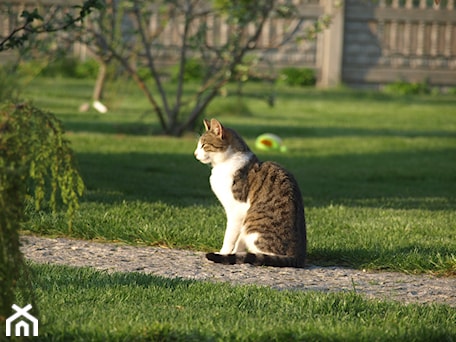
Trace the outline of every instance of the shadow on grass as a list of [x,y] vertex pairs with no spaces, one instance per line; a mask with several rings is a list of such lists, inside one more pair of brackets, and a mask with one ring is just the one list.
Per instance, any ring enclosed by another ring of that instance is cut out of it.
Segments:
[[[284,138],[314,138],[357,137],[397,137],[416,138],[420,137],[427,138],[437,137],[444,138],[456,138],[456,132],[434,130],[428,131],[424,130],[378,129],[342,128],[338,126],[316,127],[300,127],[282,126],[272,127],[269,125],[260,125],[256,124],[251,126],[231,124],[229,125],[247,139],[254,139],[259,135],[267,132],[276,134]],[[65,123],[65,129],[69,132],[81,132],[107,134],[114,134],[132,136],[149,136],[163,133],[158,125],[147,124],[139,122],[102,122],[97,120],[85,121],[67,120]]]
[[89,193],[83,197],[83,201],[107,203],[114,203],[126,200],[139,200],[153,202],[162,202],[175,205],[207,204],[209,200],[215,199],[211,192],[208,182],[210,171],[208,167],[201,164],[191,155],[172,154],[123,153],[119,154],[109,153],[111,154],[83,153],[77,155],[81,173]]
[[66,131],[75,133],[80,132],[107,134],[122,135],[133,136],[150,136],[160,134],[162,133],[159,126],[155,124],[144,123],[140,122],[105,122],[98,120],[86,120],[82,121],[76,120],[70,120],[66,119],[64,126],[65,126]]
[[367,269],[381,271],[393,271],[419,273],[424,273],[429,272],[429,260],[433,260],[435,271],[446,276],[456,276],[456,266],[454,262],[454,249],[448,246],[441,246],[437,249],[417,244],[411,244],[405,247],[403,242],[400,246],[381,250],[353,248],[314,248],[308,252],[307,261],[308,265],[331,266],[339,266],[360,269]]
[[[274,159],[290,170],[298,180],[307,206],[326,206],[332,204],[339,204],[349,206],[407,209],[418,208],[432,210],[448,209],[456,203],[456,161],[450,157],[456,155],[456,149],[441,149],[439,150],[404,152],[392,152],[373,154],[351,154],[323,157],[293,157],[284,155]],[[117,154],[82,153],[77,155],[82,175],[88,190],[83,200],[96,202],[111,203],[127,200],[159,201],[175,205],[211,204],[217,201],[210,188],[209,182],[210,168],[198,162],[192,155],[176,154],[121,153]]]
[[[44,291],[51,291],[52,289],[70,287],[76,291],[92,289],[99,289],[103,290],[111,287],[126,286],[132,286],[144,288],[166,288],[172,290],[179,288],[185,288],[198,281],[194,280],[188,280],[177,278],[168,278],[147,274],[136,272],[119,272],[108,274],[104,272],[97,271],[88,267],[78,267],[54,265],[48,265],[32,264],[32,269],[34,273],[34,279],[42,279],[40,283],[34,284]],[[37,276],[41,274],[50,274],[49,268],[54,269],[55,272],[51,272],[52,276]],[[49,277],[53,278],[51,283]]]
[[[397,103],[406,105],[413,104],[429,105],[437,103],[445,105],[456,105],[456,97],[451,95],[445,96],[441,96],[425,95],[421,94],[417,95],[398,95],[390,94],[379,91],[348,88],[343,88],[323,90],[315,87],[299,87],[279,86],[274,89],[275,101],[290,101],[323,100],[326,102],[349,103],[356,101],[361,103],[366,102],[372,103],[372,101],[389,103],[393,101]],[[270,93],[270,87],[256,83],[251,83],[242,90],[243,99],[252,99],[263,98]],[[231,90],[226,98],[237,98],[237,93]]]
[[414,95],[397,95],[389,94],[378,91],[363,90],[361,89],[358,90],[349,88],[345,89],[325,90],[314,88],[290,88],[280,89],[279,97],[283,97],[284,99],[307,100],[324,100],[329,102],[331,101],[339,103],[352,103],[355,101],[372,103],[373,101],[389,103],[393,101],[397,103],[408,105],[411,104],[430,105],[434,104],[451,105],[456,105],[456,96],[450,96]]
[[300,166],[294,159],[289,160],[285,159],[284,163],[289,163],[289,168],[293,170],[301,184],[304,196],[310,196],[316,206],[325,206],[331,203],[352,206],[360,206],[401,209],[411,209],[415,208],[432,210],[447,209],[451,205],[455,206],[456,180],[456,161],[450,157],[456,154],[456,149],[441,149],[437,150],[426,150],[406,152],[388,152],[369,154],[348,154],[337,156],[306,158]]
[[325,138],[348,137],[397,137],[416,138],[420,137],[427,138],[438,137],[442,138],[449,137],[456,138],[456,133],[447,131],[430,131],[390,129],[372,129],[350,128],[342,128],[337,126],[331,127],[332,126],[314,128],[312,127],[284,127],[280,126],[272,129],[271,126],[263,125],[257,125],[249,127],[246,129],[241,126],[231,125],[236,130],[242,132],[243,137],[247,138],[254,139],[259,135],[265,133],[276,133],[284,139],[289,138]]

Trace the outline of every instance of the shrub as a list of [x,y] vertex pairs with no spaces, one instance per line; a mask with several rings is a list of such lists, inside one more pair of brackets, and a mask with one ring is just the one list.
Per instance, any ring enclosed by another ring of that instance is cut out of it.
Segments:
[[52,77],[58,77],[56,76],[65,77],[76,78],[76,72],[78,61],[74,58],[59,58],[52,61],[43,69],[42,74],[43,76]]
[[208,116],[252,116],[252,111],[242,97],[237,97],[235,98],[231,97],[229,98],[220,98],[215,101],[211,105],[208,109]]
[[447,93],[450,95],[456,95],[456,87],[452,87],[448,89]]
[[404,81],[396,81],[396,82],[385,85],[383,91],[390,94],[405,95],[428,94],[431,92],[431,88],[427,82],[415,83],[408,82]]
[[44,112],[28,104],[20,104],[8,103],[0,106],[0,208],[0,288],[0,317],[7,317],[14,300],[15,289],[23,264],[22,256],[19,249],[19,234],[20,224],[24,221],[25,211],[25,201],[28,194],[33,198],[35,209],[40,210],[46,201],[52,210],[56,211],[60,203],[64,204],[67,208],[68,225],[70,230],[73,215],[78,206],[78,200],[83,190],[83,182],[75,167],[73,155],[68,141],[64,139],[64,132],[61,124],[52,114]]
[[95,78],[98,72],[99,67],[99,63],[95,60],[94,59],[90,59],[85,61],[76,63],[75,69],[74,72],[74,77],[84,79],[91,79]]
[[94,79],[97,74],[99,66],[97,61],[93,59],[89,59],[85,61],[80,61],[74,58],[62,57],[51,61],[45,60],[33,60],[20,63],[19,68],[20,73],[25,76],[35,77],[39,74],[48,77],[62,77],[86,79]]
[[315,70],[308,68],[302,68],[288,67],[281,70],[279,79],[286,84],[292,86],[314,86],[316,83],[316,79]]
[[[202,63],[199,59],[193,58],[189,58],[191,59],[188,59],[185,66],[184,77],[184,81],[187,81],[200,80],[204,77],[204,73],[205,71]],[[178,66],[174,66],[172,69],[172,80],[176,82],[178,78],[179,68]]]
[[17,66],[17,72],[20,77],[30,78],[34,78],[40,74],[42,74],[44,69],[46,68],[49,63],[49,61],[41,59],[36,59],[38,60],[23,61],[25,60],[20,61]]

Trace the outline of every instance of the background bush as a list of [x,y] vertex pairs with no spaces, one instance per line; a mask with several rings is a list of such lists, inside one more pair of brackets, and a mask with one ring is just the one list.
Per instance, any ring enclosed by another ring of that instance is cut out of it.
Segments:
[[403,95],[408,95],[427,94],[431,94],[431,88],[427,82],[416,83],[412,83],[404,81],[397,81],[390,84],[385,85],[383,91],[390,94]]
[[316,79],[315,70],[308,68],[302,68],[288,67],[281,70],[280,73],[279,79],[287,85],[292,86],[314,86],[316,83]]
[[[205,71],[201,60],[194,58],[190,58],[192,59],[188,59],[185,67],[184,76],[184,81],[195,81],[200,80],[204,77],[204,73]],[[179,68],[178,65],[172,67],[171,72],[173,81],[177,81],[179,72]]]
[[[49,77],[73,78],[84,79],[94,79],[97,75],[99,66],[97,61],[93,59],[89,59],[85,61],[81,61],[75,58],[57,58],[59,59],[49,61],[47,60],[39,59],[21,62],[18,67],[19,74],[23,76],[34,77],[39,75]],[[112,74],[112,69],[108,71]]]

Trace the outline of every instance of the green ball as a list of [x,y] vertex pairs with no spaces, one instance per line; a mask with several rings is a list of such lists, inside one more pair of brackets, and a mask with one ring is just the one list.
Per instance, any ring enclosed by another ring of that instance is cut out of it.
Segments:
[[270,133],[265,133],[257,137],[255,144],[256,148],[263,151],[277,151],[286,152],[287,148],[282,144],[282,142],[281,138],[274,134]]

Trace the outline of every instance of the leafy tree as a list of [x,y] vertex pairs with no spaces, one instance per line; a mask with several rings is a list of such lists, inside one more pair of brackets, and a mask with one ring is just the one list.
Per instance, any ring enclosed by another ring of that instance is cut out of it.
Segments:
[[[77,38],[85,43],[103,61],[117,60],[145,94],[166,134],[180,136],[186,130],[193,127],[199,117],[224,86],[234,75],[247,69],[246,56],[258,48],[259,39],[268,20],[281,19],[288,23],[286,31],[268,48],[277,48],[295,38],[312,36],[328,23],[328,18],[322,18],[309,29],[302,31],[303,20],[291,0],[261,0],[257,1],[243,0],[172,0],[150,1],[130,0],[126,1],[106,0],[105,9],[91,16],[89,22],[82,26]],[[169,31],[178,35],[174,58],[178,69],[172,91],[167,83],[168,75],[164,74],[160,68],[160,64],[166,51],[164,47]],[[194,83],[185,89],[186,71],[189,66],[189,61],[199,58],[204,66],[200,84],[196,90]],[[207,24],[207,17],[224,18],[228,33],[225,41],[213,41],[211,33],[212,28]],[[152,25],[151,18],[154,14],[158,14],[158,22]]]

